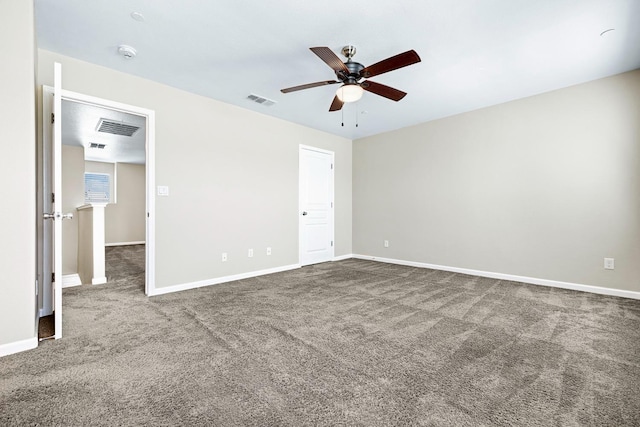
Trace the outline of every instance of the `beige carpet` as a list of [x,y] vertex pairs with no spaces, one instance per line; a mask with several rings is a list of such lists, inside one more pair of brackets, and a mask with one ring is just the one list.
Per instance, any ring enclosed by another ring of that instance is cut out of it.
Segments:
[[640,301],[616,298],[436,271],[357,260],[348,260],[153,298],[143,296],[143,273],[114,278],[108,285],[71,288],[64,291],[64,339],[42,343],[38,349],[0,359],[0,425],[157,425],[278,426],[547,425],[640,426]]

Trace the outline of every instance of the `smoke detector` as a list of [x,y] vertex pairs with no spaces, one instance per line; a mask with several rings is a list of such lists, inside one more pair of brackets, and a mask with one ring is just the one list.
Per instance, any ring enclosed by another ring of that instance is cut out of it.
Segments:
[[118,53],[124,57],[126,59],[133,59],[136,55],[137,54],[136,49],[130,46],[126,45],[120,45],[118,48]]

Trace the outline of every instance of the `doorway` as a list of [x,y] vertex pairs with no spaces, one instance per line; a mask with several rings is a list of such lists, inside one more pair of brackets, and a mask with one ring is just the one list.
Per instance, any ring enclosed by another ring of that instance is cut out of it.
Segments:
[[[70,210],[76,217],[76,208],[89,202],[96,194],[87,190],[87,174],[103,175],[108,183],[105,191],[97,193],[103,202],[119,207],[105,217],[106,221],[123,218],[127,211],[139,212],[139,217],[134,220],[121,220],[114,229],[105,227],[106,242],[110,246],[137,246],[137,257],[139,262],[141,246],[144,272],[144,291],[148,296],[155,287],[155,223],[154,219],[155,209],[154,197],[155,179],[154,169],[155,151],[155,112],[146,109],[60,89],[62,97],[62,107],[58,115],[63,128],[63,154],[76,163],[75,172],[61,166],[61,181],[68,181],[58,198],[65,202],[64,211]],[[44,231],[39,237],[43,247],[39,251],[38,276],[38,311],[41,319],[61,307],[61,302],[54,304],[54,287],[51,270],[52,262],[51,237]],[[60,287],[73,286],[88,282],[80,277],[77,261],[78,223],[66,220],[59,238],[69,253],[62,252],[63,264]],[[54,88],[43,86],[42,98],[43,150],[42,166],[43,170],[42,210],[46,209],[51,177],[46,165],[51,163],[47,156],[47,146],[54,146],[51,115],[54,95]],[[56,319],[56,324],[60,323],[55,332],[55,338],[61,338],[61,323]],[[132,176],[136,179],[138,185],[131,185]],[[113,138],[128,138],[122,142]]]
[[299,261],[301,266],[323,262],[330,261],[334,258],[334,153],[323,149],[301,145],[299,150]]

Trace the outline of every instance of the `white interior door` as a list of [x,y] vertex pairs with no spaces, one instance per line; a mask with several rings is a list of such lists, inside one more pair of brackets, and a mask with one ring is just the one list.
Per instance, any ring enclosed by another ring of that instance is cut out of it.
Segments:
[[54,63],[54,78],[53,99],[45,92],[43,96],[44,125],[43,130],[43,194],[44,198],[43,231],[43,294],[41,315],[48,315],[54,312],[55,332],[55,339],[62,338],[62,220],[70,215],[63,215],[61,211],[62,202],[61,179],[61,102],[62,98],[61,77],[61,67],[60,63]]
[[300,146],[299,169],[299,235],[300,265],[306,265],[329,261],[334,258],[334,209],[333,205],[334,191],[334,153],[332,152],[311,147]]
[[[52,175],[53,145],[53,88],[43,86],[42,99],[43,116],[42,114],[43,127],[42,178],[42,209],[39,214],[54,213],[53,199],[54,195]],[[39,317],[53,315],[53,296],[54,292],[53,283],[53,245],[54,221],[46,215],[42,224],[42,245],[39,264],[39,302],[40,306]]]
[[53,255],[54,259],[53,263],[54,269],[54,305],[55,327],[55,339],[62,338],[62,223],[62,178],[61,174],[62,170],[62,147],[61,117],[62,105],[62,86],[61,82],[62,76],[61,67],[61,63],[54,63],[54,98],[53,111],[54,117],[53,130],[53,169],[52,167],[54,202],[54,231],[53,235],[54,247]]

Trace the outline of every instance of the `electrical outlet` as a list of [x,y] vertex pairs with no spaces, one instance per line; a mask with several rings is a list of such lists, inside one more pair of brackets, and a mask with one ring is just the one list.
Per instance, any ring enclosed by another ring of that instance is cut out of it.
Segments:
[[383,244],[385,248],[388,248],[389,246],[389,242],[388,240],[384,240]]
[[266,250],[266,255],[270,256],[272,252],[271,247],[267,247]]
[[604,269],[613,270],[614,270],[615,266],[614,262],[614,258],[604,258]]
[[248,257],[253,257],[254,254],[253,249],[248,249]]
[[227,257],[227,253],[225,252],[226,253],[222,253],[222,262],[226,262],[228,258]]

